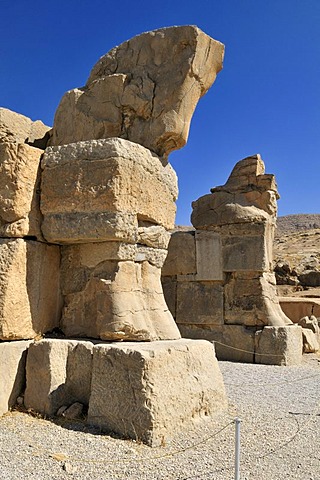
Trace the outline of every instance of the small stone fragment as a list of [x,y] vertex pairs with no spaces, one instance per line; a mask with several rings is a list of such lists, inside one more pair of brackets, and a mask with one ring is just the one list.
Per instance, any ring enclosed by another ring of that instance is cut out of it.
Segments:
[[84,409],[84,405],[83,404],[79,402],[75,402],[67,408],[62,412],[62,416],[69,420],[73,420],[81,417],[83,413]]

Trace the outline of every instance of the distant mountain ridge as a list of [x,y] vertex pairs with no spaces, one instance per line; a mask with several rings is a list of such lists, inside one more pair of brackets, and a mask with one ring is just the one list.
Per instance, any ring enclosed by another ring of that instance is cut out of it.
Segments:
[[320,229],[320,214],[291,214],[293,215],[281,216],[277,218],[277,227],[276,236],[285,235],[296,232],[309,230],[316,229]]

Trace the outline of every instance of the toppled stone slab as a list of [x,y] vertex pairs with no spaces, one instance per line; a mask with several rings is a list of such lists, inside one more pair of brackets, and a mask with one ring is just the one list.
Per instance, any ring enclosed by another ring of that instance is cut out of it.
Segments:
[[211,38],[195,26],[180,26],[161,29],[141,34],[113,49],[99,60],[92,70],[85,87],[67,92],[62,99],[56,113],[53,131],[52,145],[60,145],[78,141],[114,137],[125,138],[146,147],[161,156],[166,156],[173,150],[178,149],[186,144],[191,118],[199,98],[210,88],[222,66],[225,46]]
[[98,345],[94,348],[91,397],[89,405],[88,422],[108,431],[112,431],[136,440],[141,440],[151,446],[162,445],[167,439],[180,432],[182,428],[187,428],[192,422],[209,416],[226,407],[227,402],[222,378],[214,352],[214,348],[209,342],[198,340],[183,340],[146,343],[118,343],[107,345]]
[[266,326],[261,330],[256,332],[256,363],[276,365],[297,365],[301,363],[302,359],[303,346],[302,337],[302,327],[295,325],[291,325],[289,326]]
[[16,237],[33,236],[41,240],[42,238],[40,226],[41,222],[40,205],[40,178],[39,174],[40,160],[42,154],[42,150],[30,146],[26,144],[10,142],[0,143],[0,236],[5,237]]
[[306,353],[314,353],[320,350],[318,339],[320,337],[316,335],[313,331],[308,328],[302,328],[303,344],[303,352]]
[[26,378],[25,372],[26,356],[28,348],[32,341],[16,341],[14,342],[0,342],[0,415],[2,415],[8,411],[15,405],[18,397],[24,391]]
[[25,407],[45,415],[52,415],[56,414],[60,407],[65,405],[69,406],[76,402],[78,402],[88,406],[91,388],[92,357],[93,343],[88,341],[67,340],[53,339],[46,339],[35,343],[30,346],[28,353],[26,368],[26,388],[24,400]]
[[319,322],[317,318],[313,315],[309,316],[311,317],[306,316],[300,319],[298,323],[304,329],[309,329],[314,333],[317,335],[320,335],[320,331]]
[[60,252],[59,247],[33,241],[20,239],[0,239],[0,340],[7,340],[30,339],[51,330],[59,325],[61,310],[61,301],[59,284]]
[[[136,243],[143,231],[138,231],[139,220],[169,229],[173,227],[176,209],[175,202],[178,193],[176,175],[170,164],[164,164],[157,156],[141,146],[119,138],[75,143],[59,147],[51,147],[47,149],[42,162],[41,203],[41,211],[44,217],[42,231],[46,240],[55,243],[71,243],[115,240]],[[81,229],[75,228],[76,224],[81,225]]]
[[9,142],[14,142],[20,144],[25,143],[41,149],[45,149],[50,135],[50,127],[46,126],[40,120],[33,121],[29,118],[5,108],[0,107],[0,143]]

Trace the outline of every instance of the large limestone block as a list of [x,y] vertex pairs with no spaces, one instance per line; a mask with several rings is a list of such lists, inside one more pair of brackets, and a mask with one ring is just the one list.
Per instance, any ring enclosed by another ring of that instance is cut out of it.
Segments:
[[214,343],[216,355],[218,360],[239,362],[248,363],[254,363],[255,353],[255,329],[251,329],[240,325],[194,325],[180,324],[179,327],[180,332],[183,338],[203,339]]
[[39,169],[42,150],[30,146],[26,144],[21,144],[5,142],[0,144],[0,236],[5,237],[15,237],[34,236],[41,240],[42,237],[40,227],[41,220],[40,207],[40,180]]
[[38,148],[45,149],[49,136],[50,127],[48,127],[38,120],[37,121],[33,121],[29,118],[5,108],[0,107],[0,143],[6,142],[25,143],[32,145]]
[[64,213],[53,213],[46,214],[41,226],[41,231],[45,239],[54,244],[69,244],[114,241],[118,242],[137,243],[138,220],[136,215],[129,213],[82,212]]
[[26,368],[26,389],[24,398],[24,402],[26,407],[42,414],[49,415],[54,415],[61,406],[68,406],[75,402],[80,402],[87,406],[89,402],[91,387],[92,357],[93,343],[88,341],[67,340],[53,339],[45,339],[31,345],[28,352]]
[[179,331],[165,302],[160,279],[160,269],[146,261],[139,262],[127,261],[107,261],[99,263],[95,268],[81,270],[81,268],[75,269],[75,279],[70,286],[66,278],[71,280],[73,273],[71,256],[62,256],[62,289],[65,296],[65,302],[62,317],[62,328],[66,336],[74,336],[100,338],[106,340],[119,340],[150,341],[164,339],[175,339],[180,338]]
[[256,333],[256,355],[255,359],[256,363],[276,365],[297,365],[301,363],[302,359],[303,344],[302,339],[302,327],[295,325],[289,326],[267,326]]
[[170,165],[161,161],[157,156],[141,146],[119,138],[74,143],[59,147],[51,147],[46,150],[42,163],[41,202],[41,211],[44,217],[42,231],[47,241],[58,243],[71,243],[96,241],[119,240],[135,243],[142,232],[138,232],[138,222],[160,225],[168,229],[173,227],[176,209],[175,202],[178,193],[176,174]]
[[151,225],[146,226],[140,226],[138,229],[138,244],[145,245],[149,247],[160,249],[167,249],[170,241],[170,234],[164,227],[157,225]]
[[261,325],[280,326],[288,325],[292,323],[290,319],[284,314],[280,306],[276,292],[276,288],[274,275],[269,273],[264,273],[260,275],[253,272],[239,272],[230,274],[227,282],[224,287],[225,301],[224,319],[226,324],[240,324],[248,326],[257,326]]
[[152,446],[164,444],[168,438],[179,433],[195,421],[205,418],[226,407],[226,398],[222,376],[214,352],[214,348],[209,342],[182,339],[174,341],[143,343],[118,343],[107,345],[97,345],[94,349],[92,379],[92,388],[89,406],[88,419],[89,423],[134,439],[142,441]]
[[196,273],[196,263],[195,240],[195,232],[193,231],[183,232],[177,231],[172,233],[169,244],[167,257],[162,270],[162,276],[183,275]]
[[110,263],[110,261],[133,261],[140,262],[147,261],[152,265],[161,268],[167,253],[165,249],[160,249],[114,241],[115,242],[102,242],[85,244],[65,245],[61,246],[61,253],[62,257],[61,264],[61,285],[62,293],[65,295],[83,290],[91,275],[94,275],[96,271],[102,272],[114,267],[114,263]]
[[268,271],[270,265],[267,259],[264,236],[232,236],[230,237],[225,237],[222,242],[223,246],[222,250],[223,254],[223,272],[252,271],[259,272]]
[[220,325],[224,323],[223,316],[223,289],[222,285],[208,282],[178,282],[177,287],[176,312],[176,322],[179,324],[211,324]]
[[51,330],[59,325],[61,306],[59,282],[60,250],[57,246],[51,246],[38,242],[19,239],[0,239],[0,340],[6,340],[29,339]]
[[196,242],[196,252],[197,274],[197,280],[210,281],[215,281],[213,280],[221,281],[223,280],[222,255],[221,236],[217,233],[204,231],[197,231],[195,236]]
[[162,156],[185,145],[188,135],[190,123],[193,113],[199,99],[210,88],[222,66],[224,47],[221,43],[214,40],[193,25],[160,29],[142,34],[116,47],[100,59],[92,70],[86,86],[80,89],[71,90],[65,94],[56,112],[53,131],[52,145],[61,145],[77,141],[118,136],[125,138],[144,146]]
[[27,350],[32,341],[17,341],[15,342],[1,342],[0,345],[0,415],[6,413],[10,408],[16,404],[16,399],[23,391],[25,387],[25,367]]
[[191,220],[194,227],[198,229],[210,229],[214,226],[230,224],[253,223],[273,223],[277,213],[277,200],[279,196],[276,183],[273,175],[265,174],[265,169],[264,164],[259,154],[246,158],[237,163],[225,185],[212,188],[211,193],[200,198],[196,201],[192,203],[193,210]]
[[315,315],[316,317],[320,317],[320,300],[315,298],[308,298],[300,297],[302,298],[292,297],[279,297],[279,301],[282,309],[286,316],[288,316],[294,323],[298,323],[303,317],[308,316]]

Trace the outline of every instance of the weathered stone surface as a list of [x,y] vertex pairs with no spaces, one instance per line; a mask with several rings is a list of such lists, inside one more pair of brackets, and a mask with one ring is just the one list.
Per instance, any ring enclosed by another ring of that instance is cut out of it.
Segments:
[[223,238],[222,242],[223,246],[222,253],[223,251],[223,272],[246,271],[262,272],[268,270],[269,266],[266,258],[265,241],[263,236],[248,236],[234,236]]
[[300,319],[298,323],[302,328],[309,329],[318,336],[320,333],[320,328],[318,323],[318,319],[313,315],[309,317],[306,316]]
[[237,272],[230,275],[229,281],[224,285],[225,301],[225,309],[224,316],[226,324],[240,324],[249,326],[262,325],[279,326],[284,325],[288,325],[293,322],[282,312],[277,296],[274,275],[269,273],[265,273],[253,276],[252,273]]
[[177,282],[176,277],[163,276],[162,278],[161,276],[161,281],[163,290],[165,301],[173,317],[176,318],[176,312],[177,290]]
[[295,325],[289,326],[267,326],[256,333],[256,363],[278,365],[296,365],[301,363],[302,359],[302,327]]
[[246,158],[237,163],[225,185],[217,187],[211,189],[211,194],[201,197],[196,201],[192,203],[193,209],[191,220],[194,227],[201,230],[212,229],[213,226],[242,223],[263,223],[270,222],[276,217],[277,209],[277,198],[279,198],[275,181],[274,176],[264,173],[264,164],[259,154]]
[[147,247],[142,245],[137,245],[135,259],[136,262],[140,262],[147,261],[152,265],[153,265],[160,269],[162,268],[164,263],[167,256],[167,250],[163,249],[159,249]]
[[203,339],[214,343],[216,355],[218,360],[231,361],[247,363],[254,363],[255,355],[255,329],[247,328],[241,325],[208,325],[180,324],[179,327],[180,332],[183,338],[199,339]]
[[195,237],[195,231],[185,232],[176,231],[172,233],[168,249],[168,254],[164,265],[162,271],[163,276],[194,274],[196,273]]
[[102,212],[86,213],[67,213],[51,213],[46,215],[41,227],[43,237],[52,243],[59,244],[69,244],[113,241],[131,243],[136,243],[137,239],[138,222],[136,214],[124,213],[106,213]]
[[39,196],[40,182],[39,169],[42,150],[30,146],[26,144],[8,143],[0,143],[0,236],[5,237],[15,237],[34,236],[41,240],[42,238],[40,227],[41,217],[39,204],[40,200]]
[[167,249],[169,244],[170,238],[170,233],[163,227],[157,225],[145,227],[138,227],[138,238],[137,243],[150,247],[160,249]]
[[75,281],[71,281],[74,272],[71,262],[62,256],[62,289],[65,296],[65,304],[62,317],[62,329],[67,336],[74,336],[100,338],[106,340],[128,340],[151,341],[161,339],[175,339],[180,338],[179,331],[165,302],[160,279],[160,269],[144,261],[140,263],[129,261],[107,261],[98,263],[96,267],[91,269],[75,269]]
[[303,352],[306,353],[314,353],[318,351],[319,351],[319,343],[316,335],[314,332],[307,328],[302,328],[303,348]]
[[255,223],[253,222],[265,223],[268,219],[268,214],[255,206],[249,205],[242,205],[243,199],[240,194],[236,199],[236,195],[228,192],[219,192],[216,194],[208,194],[201,197],[192,203],[193,211],[192,210],[191,221],[193,226],[200,230],[211,230],[213,225],[222,225],[232,223]]
[[195,236],[196,244],[196,248],[197,280],[208,280],[212,281],[217,280],[223,280],[223,271],[222,267],[223,263],[221,241],[221,236],[215,232],[197,231]]
[[223,287],[218,284],[212,284],[204,282],[178,282],[177,289],[176,316],[176,322],[179,324],[201,324],[220,325],[224,323],[223,306]]
[[303,298],[291,297],[279,297],[279,300],[281,308],[285,314],[287,316],[295,323],[299,323],[300,319],[306,316],[310,317],[313,313],[316,317],[320,317],[320,300],[315,298]]
[[44,217],[42,229],[45,239],[55,243],[69,243],[112,240],[119,239],[134,244],[138,238],[138,221],[147,222],[169,228],[173,228],[176,208],[175,203],[178,194],[176,174],[169,164],[163,164],[157,156],[141,146],[119,138],[74,143],[60,147],[51,147],[47,149],[42,162],[41,211]]
[[7,340],[28,339],[51,330],[59,325],[61,306],[59,282],[60,250],[58,246],[51,246],[38,242],[19,239],[0,239],[0,339]]
[[62,405],[69,406],[75,402],[79,402],[88,406],[91,388],[92,357],[93,343],[88,341],[67,340],[53,339],[46,339],[35,343],[30,346],[28,353],[26,369],[27,381],[24,401],[26,408],[31,409],[42,414],[50,415],[54,415]]
[[107,345],[99,345],[94,348],[92,387],[88,416],[89,423],[134,439],[142,441],[152,446],[162,445],[167,439],[180,432],[194,421],[207,417],[219,410],[226,408],[226,397],[222,378],[214,352],[214,347],[208,342],[182,339],[175,341],[144,343],[118,343]]
[[9,142],[14,142],[20,144],[26,143],[35,147],[43,149],[45,148],[48,141],[50,128],[45,125],[39,120],[33,121],[29,118],[5,108],[0,107],[0,143]]
[[79,402],[76,402],[72,404],[65,410],[63,411],[62,416],[69,420],[78,419],[83,415],[84,410],[84,406],[83,404]]
[[23,392],[25,385],[25,373],[26,353],[31,341],[17,341],[15,342],[1,342],[0,345],[0,415],[6,413],[10,408],[16,404],[17,397]]
[[61,145],[77,141],[113,137],[123,137],[144,146],[161,156],[168,155],[171,151],[183,147],[187,140],[191,118],[199,98],[210,88],[222,66],[224,51],[223,45],[209,37],[195,26],[181,26],[161,29],[139,35],[115,48],[101,58],[93,68],[86,87],[69,91],[63,97],[56,113],[53,131],[52,145]]

